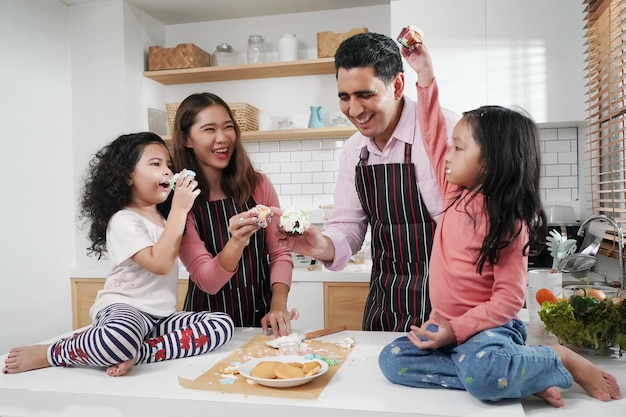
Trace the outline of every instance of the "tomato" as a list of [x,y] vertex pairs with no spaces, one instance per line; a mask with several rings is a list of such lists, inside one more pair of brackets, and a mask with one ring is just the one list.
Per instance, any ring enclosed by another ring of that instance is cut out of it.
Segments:
[[557,303],[557,299],[550,289],[546,288],[541,288],[536,292],[535,297],[539,305],[543,305],[541,304],[545,301],[548,301],[553,303]]

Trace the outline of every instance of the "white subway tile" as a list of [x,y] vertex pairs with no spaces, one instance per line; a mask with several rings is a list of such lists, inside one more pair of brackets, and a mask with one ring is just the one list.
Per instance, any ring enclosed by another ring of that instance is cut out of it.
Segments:
[[313,183],[313,174],[311,173],[306,173],[298,172],[296,173],[292,171],[291,178],[292,183],[296,183],[309,184]]
[[542,161],[542,165],[549,165],[558,164],[559,162],[558,157],[558,153],[554,152],[543,152],[541,156]]
[[558,177],[558,188],[577,188],[578,186],[578,180],[577,176],[565,176],[563,177]]
[[335,183],[325,183],[323,184],[324,188],[324,193],[329,194],[333,194],[334,196],[335,188]]
[[279,152],[280,148],[279,141],[261,141],[263,142],[259,142],[259,150],[263,152]]
[[578,129],[574,127],[570,128],[560,128],[559,127],[557,136],[559,141],[564,140],[568,140],[577,139],[578,137]]
[[289,173],[273,173],[269,176],[273,184],[291,184],[291,174]]
[[572,201],[572,196],[571,189],[547,189],[546,192],[546,199],[552,201]]
[[302,172],[315,172],[322,171],[323,167],[323,166],[322,162],[318,161],[314,162],[302,162]]
[[250,159],[257,163],[261,164],[262,163],[266,163],[270,161],[270,153],[262,152],[258,152],[260,153],[253,153],[249,154]]
[[330,150],[323,150],[321,151],[312,151],[312,160],[315,161],[326,161],[333,160],[334,158],[334,152]]
[[320,205],[333,204],[334,204],[334,194],[330,193],[328,194],[323,194],[313,195],[313,201],[314,207],[319,207]]
[[344,139],[323,139],[322,142],[322,148],[325,149],[333,150],[338,149],[342,149],[344,143]]
[[335,181],[335,177],[333,172],[327,172],[318,172],[313,175],[312,180],[313,183],[327,183],[331,182],[334,183]]
[[551,128],[547,129],[539,129],[538,131],[540,140],[542,141],[546,141],[557,140],[558,138],[558,130],[555,128]]
[[249,153],[258,152],[259,148],[259,142],[243,142],[243,145],[247,152]]
[[314,195],[321,194],[324,192],[323,185],[322,183],[305,183],[307,184],[303,184],[303,191]]
[[293,195],[291,199],[292,207],[304,210],[309,210],[314,208],[313,199],[312,195],[308,194],[304,194],[300,195]]
[[297,140],[287,140],[283,141],[280,141],[279,144],[280,148],[280,152],[284,152],[297,151],[301,150],[301,141]]
[[307,161],[312,161],[312,153],[316,151],[313,151],[308,150],[306,151],[295,151],[291,152],[291,160],[294,161],[304,162]]
[[577,163],[577,152],[562,152],[558,154],[558,162],[559,164],[563,164],[568,163],[568,164]]
[[280,168],[281,172],[288,173],[300,173],[302,170],[302,163],[300,162],[284,162],[280,164]]
[[284,195],[280,193],[278,193],[279,203],[280,201],[280,207],[284,209],[287,208],[292,207],[292,196],[290,195]]
[[312,139],[310,140],[303,140],[302,142],[301,149],[304,150],[321,150],[322,148],[322,141],[318,139]]
[[328,171],[332,172],[333,171],[337,171],[338,173],[339,167],[339,162],[336,160],[333,160],[329,161],[324,161],[323,163],[324,171]]
[[273,162],[290,162],[291,160],[291,153],[289,152],[274,152],[270,154],[270,161]]
[[540,177],[540,188],[546,189],[551,188],[558,188],[559,186],[559,177],[552,177],[542,176],[544,177]]
[[280,164],[274,163],[264,163],[259,165],[259,170],[267,174],[277,174],[282,172],[281,169]]
[[294,195],[302,194],[302,184],[292,184],[294,183],[288,184],[283,184],[285,183],[281,184],[281,191],[283,194],[287,194]]
[[546,176],[550,177],[551,176],[569,176],[571,173],[571,168],[569,164],[565,164],[563,165],[549,165],[545,167],[546,171]]
[[545,143],[545,151],[548,152],[570,152],[570,142],[568,141],[551,141]]

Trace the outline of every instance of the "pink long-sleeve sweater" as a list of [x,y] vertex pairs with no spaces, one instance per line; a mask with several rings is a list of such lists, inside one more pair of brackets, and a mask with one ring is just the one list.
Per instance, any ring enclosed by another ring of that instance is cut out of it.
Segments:
[[[479,331],[500,326],[514,318],[524,305],[527,274],[527,257],[523,255],[523,248],[528,239],[528,231],[525,226],[517,238],[501,251],[496,266],[485,262],[482,275],[478,274],[475,261],[488,227],[488,221],[482,213],[483,200],[480,195],[469,203],[468,210],[476,214],[476,223],[462,210],[454,206],[444,212],[440,218],[436,230],[430,264],[430,296],[433,310],[439,313],[450,322],[459,345]],[[444,158],[448,148],[446,137],[446,126],[439,101],[437,84],[434,80],[428,87],[418,87],[418,116],[425,145],[435,171],[442,195],[444,208],[448,206],[448,201],[458,189],[457,185],[449,183],[446,179]],[[468,195],[465,189],[461,197]]]

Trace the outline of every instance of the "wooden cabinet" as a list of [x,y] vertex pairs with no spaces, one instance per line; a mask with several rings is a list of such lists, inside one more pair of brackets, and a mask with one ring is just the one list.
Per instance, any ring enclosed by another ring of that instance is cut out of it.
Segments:
[[[72,304],[72,312],[73,328],[77,329],[91,324],[92,322],[89,311],[95,300],[98,290],[102,289],[105,281],[105,278],[71,278]],[[181,311],[186,294],[188,285],[188,280],[179,280],[177,309]]]
[[369,289],[369,282],[324,282],[324,326],[327,327],[346,325],[348,330],[361,330],[364,310],[366,300]]
[[[315,75],[334,74],[334,58],[315,59],[233,66],[227,67],[208,67],[150,71],[144,71],[144,76],[165,85],[175,85],[193,83],[228,81],[250,79],[289,77]],[[326,127],[322,128],[250,131],[242,132],[242,141],[264,141],[333,138],[343,138],[351,136],[357,129],[353,126],[348,127]],[[167,141],[171,139],[169,135],[163,137]]]

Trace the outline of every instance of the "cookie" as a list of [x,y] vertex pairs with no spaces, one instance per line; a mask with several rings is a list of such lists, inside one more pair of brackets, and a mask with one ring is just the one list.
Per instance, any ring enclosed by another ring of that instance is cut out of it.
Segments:
[[302,378],[306,375],[302,368],[295,366],[293,366],[288,363],[279,363],[273,368],[277,378],[282,379],[287,379]]
[[305,362],[302,369],[305,374],[305,376],[311,376],[316,374],[320,371],[321,367],[321,365],[317,362],[313,361],[311,362]]
[[282,363],[275,361],[264,361],[256,365],[250,372],[253,377],[267,379],[273,379],[277,378],[275,371],[275,366]]

